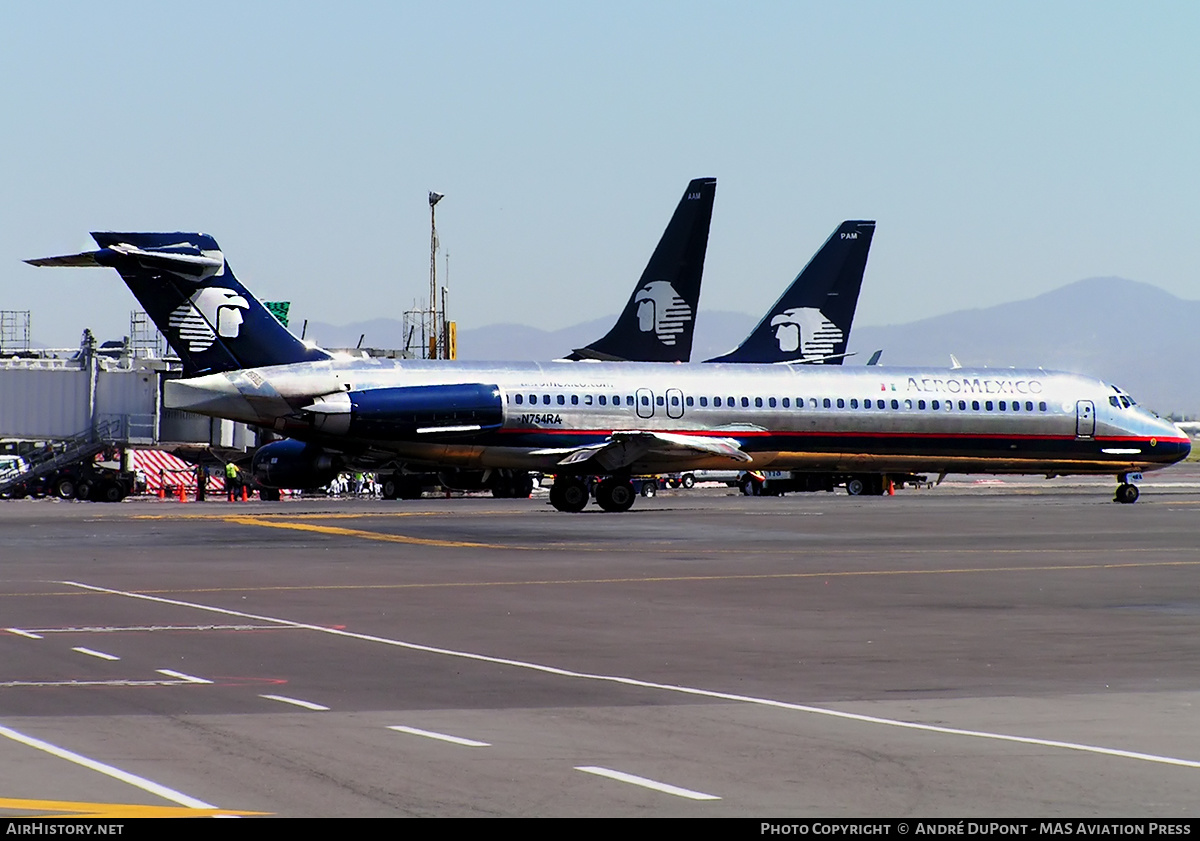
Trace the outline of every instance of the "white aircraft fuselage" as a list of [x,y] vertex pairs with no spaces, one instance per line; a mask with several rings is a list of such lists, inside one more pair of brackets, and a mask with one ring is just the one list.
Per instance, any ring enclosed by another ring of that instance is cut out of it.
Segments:
[[824,471],[1064,474],[1120,474],[1157,469],[1184,459],[1190,450],[1189,438],[1175,425],[1134,404],[1124,392],[1095,378],[1037,369],[951,369],[783,365],[620,363],[480,363],[336,359],[225,372],[166,383],[166,406],[249,423],[371,463],[518,469],[556,473],[660,473],[688,469],[741,467]]

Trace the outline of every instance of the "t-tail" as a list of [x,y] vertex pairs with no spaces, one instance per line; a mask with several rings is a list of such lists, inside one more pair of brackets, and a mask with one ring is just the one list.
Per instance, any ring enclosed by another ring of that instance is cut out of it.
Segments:
[[129,233],[93,232],[99,251],[25,261],[36,266],[103,266],[114,267],[183,362],[185,377],[233,370],[329,359],[330,355],[297,339],[237,280],[213,237],[200,233]]
[[716,179],[706,178],[691,181],[625,308],[608,334],[583,348],[577,349],[565,358],[573,360],[684,362],[690,360],[695,321],[715,193]]
[[829,238],[750,334],[735,350],[705,362],[756,363],[778,363],[787,362],[840,364],[844,358],[875,226],[875,221],[845,221]]

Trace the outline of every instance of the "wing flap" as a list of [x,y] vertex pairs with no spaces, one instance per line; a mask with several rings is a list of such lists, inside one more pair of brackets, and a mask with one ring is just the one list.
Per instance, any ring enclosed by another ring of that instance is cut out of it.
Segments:
[[594,459],[599,467],[610,472],[629,466],[648,455],[684,459],[701,455],[717,455],[738,462],[749,462],[753,458],[743,451],[735,439],[643,431],[615,432],[604,442],[573,448],[550,449],[533,451],[532,455],[562,455],[557,463],[562,466],[577,465]]

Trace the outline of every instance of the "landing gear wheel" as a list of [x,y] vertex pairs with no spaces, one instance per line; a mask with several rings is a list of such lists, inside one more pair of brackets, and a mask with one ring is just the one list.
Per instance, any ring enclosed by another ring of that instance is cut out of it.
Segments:
[[853,477],[846,481],[846,489],[848,494],[852,496],[860,496],[867,492],[866,484],[860,477]]
[[1116,492],[1115,501],[1125,504],[1131,504],[1136,502],[1140,495],[1138,487],[1132,484],[1125,483],[1118,486]]
[[582,512],[587,505],[589,496],[586,484],[580,480],[572,478],[558,477],[550,489],[550,502],[557,510],[572,513]]
[[604,510],[610,512],[621,512],[628,511],[632,506],[636,497],[631,481],[610,478],[601,482],[597,488],[596,497],[598,505]]

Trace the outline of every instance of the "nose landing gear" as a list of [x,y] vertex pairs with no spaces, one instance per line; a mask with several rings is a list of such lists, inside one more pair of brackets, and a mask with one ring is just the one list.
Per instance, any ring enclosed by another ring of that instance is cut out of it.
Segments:
[[1114,501],[1125,504],[1132,504],[1138,500],[1140,493],[1137,486],[1128,481],[1128,474],[1120,474],[1118,477],[1119,484],[1116,490]]

